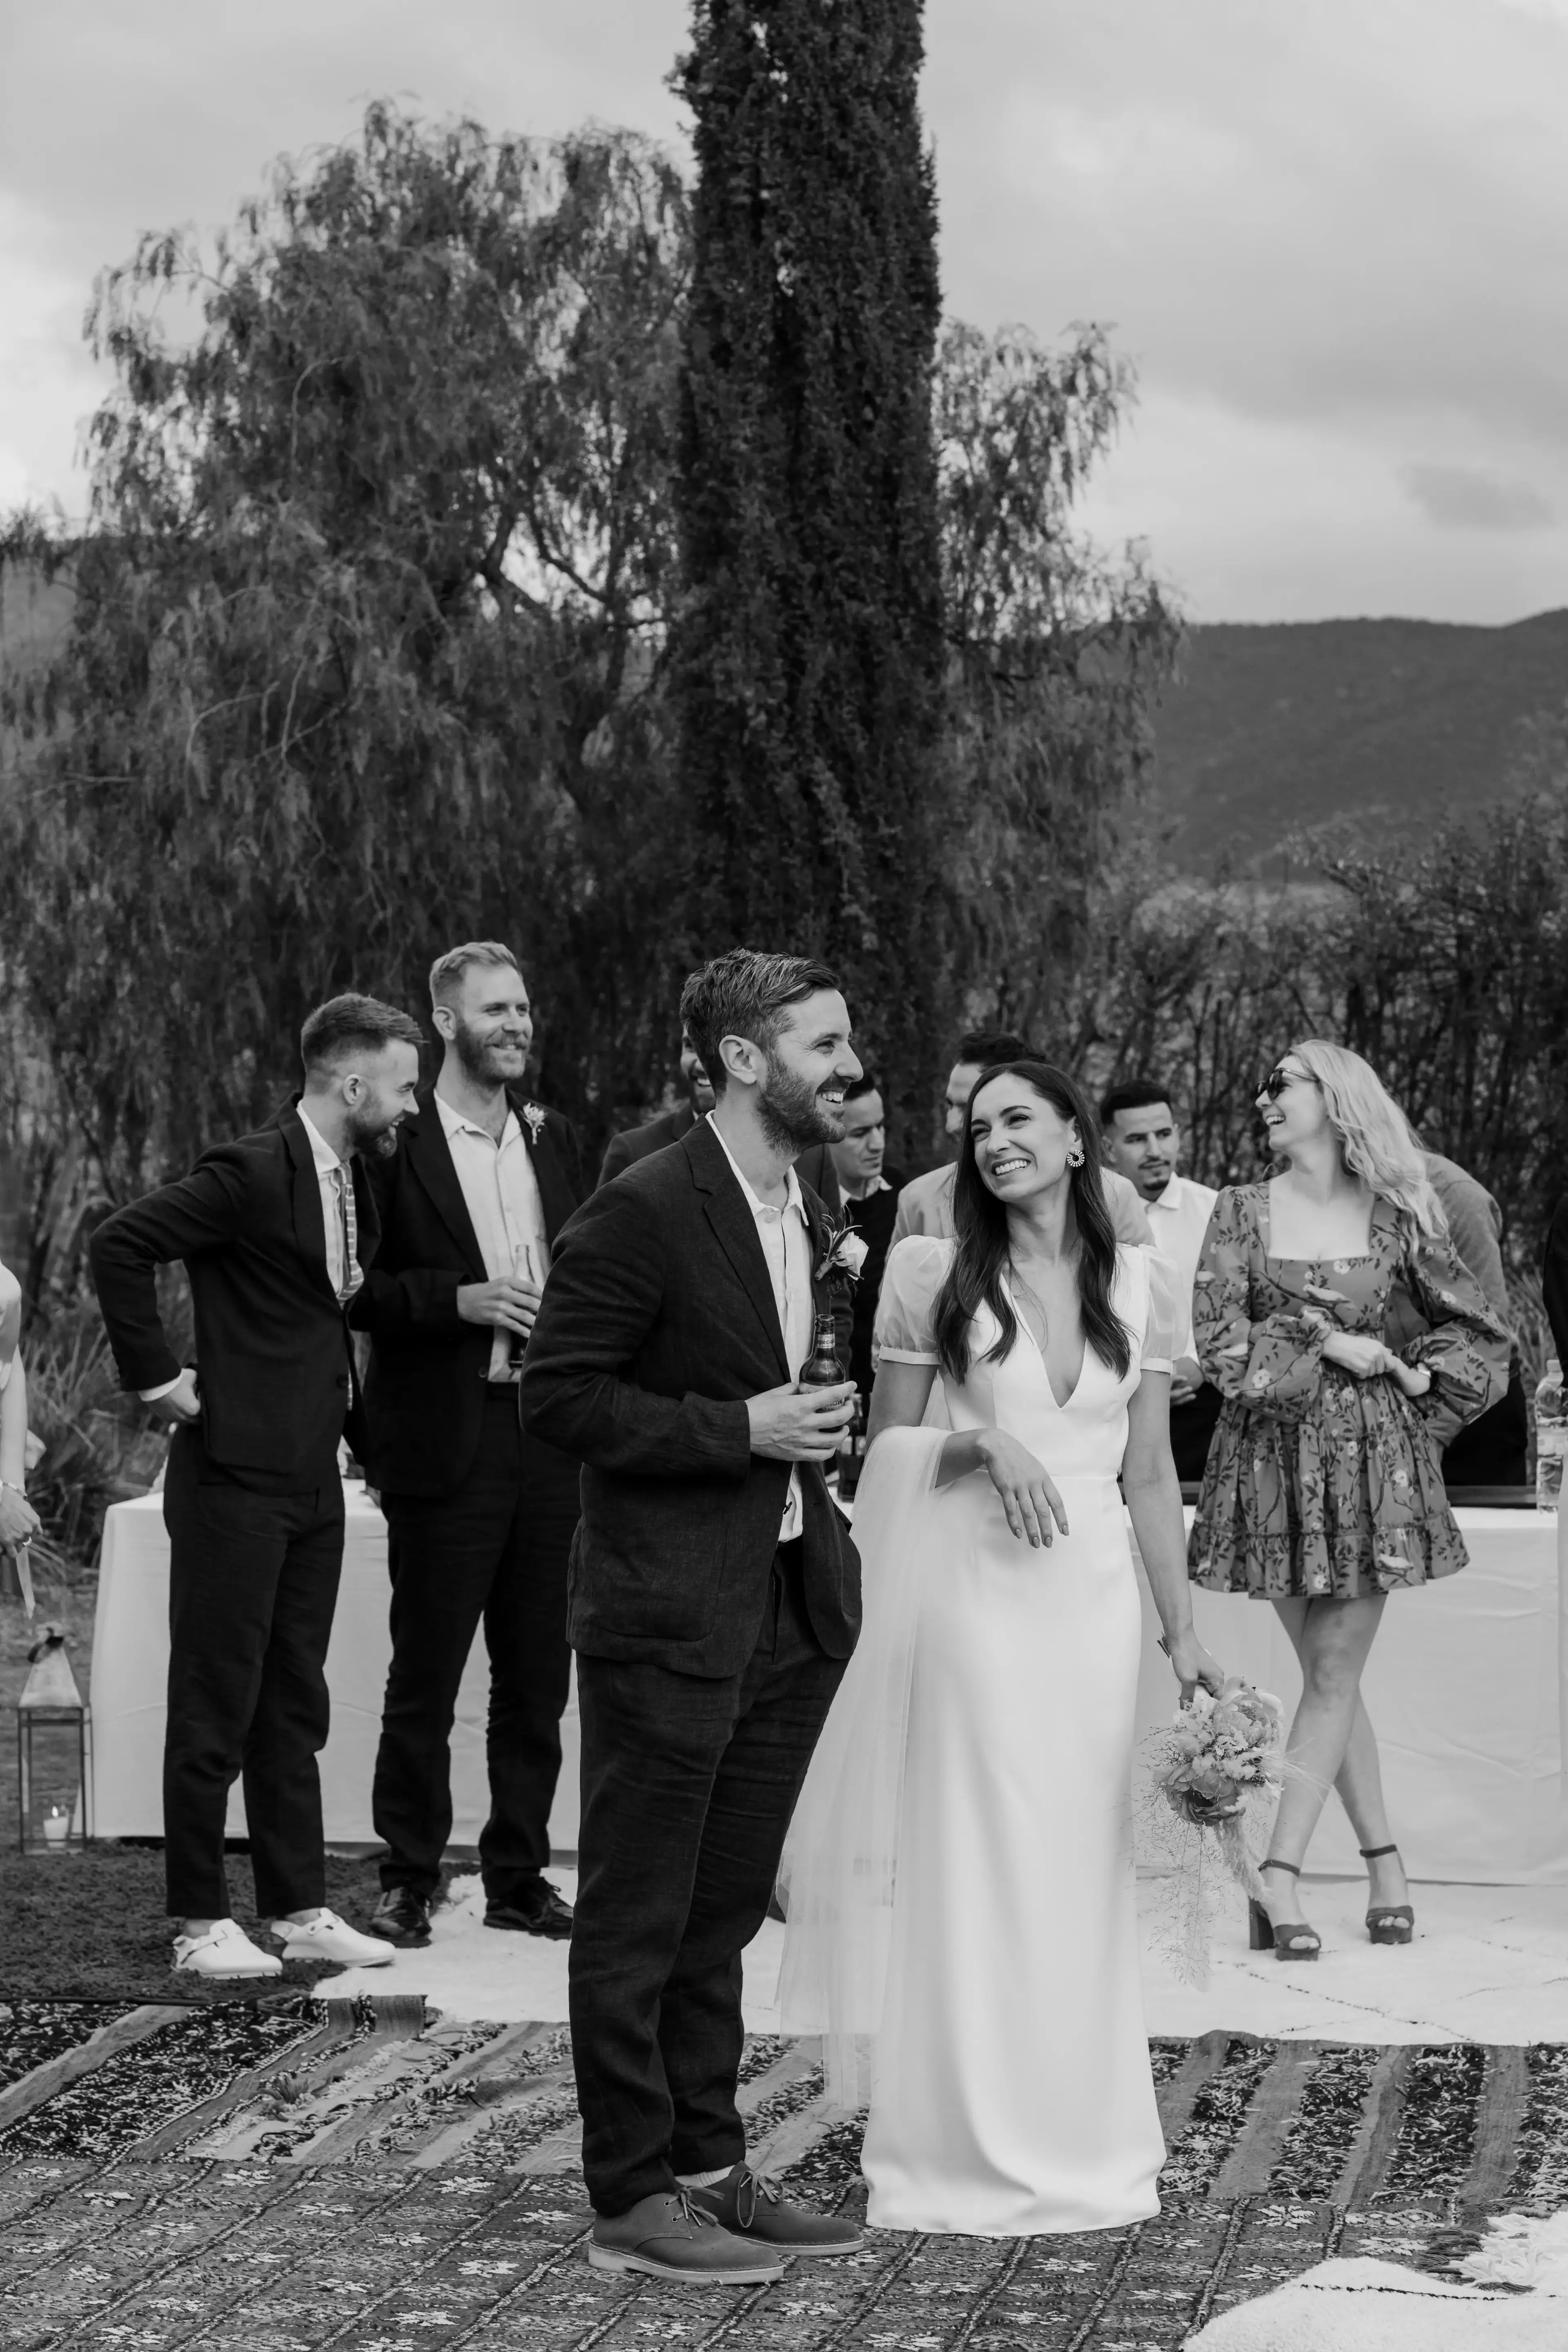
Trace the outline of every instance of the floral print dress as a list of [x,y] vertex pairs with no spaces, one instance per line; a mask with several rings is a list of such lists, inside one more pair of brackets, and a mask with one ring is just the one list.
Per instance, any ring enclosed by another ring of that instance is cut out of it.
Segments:
[[[1375,1200],[1367,1255],[1312,1261],[1269,1256],[1267,1185],[1222,1190],[1214,1207],[1194,1288],[1194,1331],[1203,1371],[1225,1399],[1211,1448],[1189,1546],[1190,1576],[1202,1586],[1271,1599],[1291,1596],[1351,1598],[1421,1583],[1463,1568],[1468,1557],[1447,1501],[1438,1457],[1453,1433],[1503,1394],[1510,1340],[1447,1240],[1405,1244],[1392,1203]],[[1362,1380],[1322,1357],[1322,1343],[1335,1329],[1383,1337],[1388,1292],[1401,1273],[1431,1330],[1403,1349],[1404,1360],[1429,1370],[1431,1389],[1412,1400],[1386,1375]]]

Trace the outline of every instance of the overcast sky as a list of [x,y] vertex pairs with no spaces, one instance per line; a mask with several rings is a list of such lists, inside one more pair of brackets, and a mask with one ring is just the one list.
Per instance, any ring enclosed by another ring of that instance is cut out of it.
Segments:
[[[946,307],[985,328],[1016,320],[1051,338],[1079,318],[1105,320],[1142,373],[1142,406],[1084,509],[1101,538],[1142,537],[1197,620],[1394,613],[1500,623],[1568,600],[1568,0],[928,0],[925,113],[937,154]],[[558,131],[593,116],[682,143],[681,113],[663,82],[689,21],[683,0],[0,0],[0,506],[48,495],[82,512],[79,427],[102,391],[79,340],[94,271],[127,256],[143,227],[224,222],[274,154],[351,135],[366,98],[389,94],[436,116],[469,110],[496,131]]]

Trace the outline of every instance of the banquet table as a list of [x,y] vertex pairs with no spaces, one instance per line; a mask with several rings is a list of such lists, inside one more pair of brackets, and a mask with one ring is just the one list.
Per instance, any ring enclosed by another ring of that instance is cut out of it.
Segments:
[[[1559,1529],[1555,1518],[1534,1511],[1459,1507],[1456,1514],[1470,1556],[1467,1569],[1424,1587],[1391,1594],[1363,1679],[1363,1695],[1379,1739],[1389,1821],[1411,1877],[1460,1883],[1534,1885],[1568,1885],[1568,1812],[1562,1789]],[[1279,1696],[1289,1717],[1300,1695],[1300,1678],[1288,1638],[1268,1602],[1194,1588],[1194,1621],[1199,1638],[1226,1669]],[[1159,1625],[1146,1584],[1140,1574],[1145,1633],[1138,1694],[1139,1738],[1171,1719],[1176,1693],[1168,1664],[1155,1646]],[[1310,1851],[1308,1870],[1336,1875],[1365,1872],[1338,1796],[1331,1796]]]
[[[100,1838],[162,1836],[161,1779],[168,1652],[169,1548],[159,1492],[112,1506],[104,1525],[89,1685],[95,1834]],[[330,1843],[372,1842],[371,1788],[390,1648],[386,1526],[382,1513],[358,1480],[345,1482],[345,1538],[342,1577],[325,1670],[331,1697],[331,1728],[321,1762],[325,1833]],[[452,1739],[453,1844],[473,1845],[488,1810],[484,1745],[489,1666],[480,1629],[460,1689]],[[574,1681],[563,1729],[563,1766],[549,1830],[552,1851],[572,1851],[577,1843],[579,1743]],[[237,1838],[247,1833],[242,1797],[237,1784],[231,1796],[226,1831]]]

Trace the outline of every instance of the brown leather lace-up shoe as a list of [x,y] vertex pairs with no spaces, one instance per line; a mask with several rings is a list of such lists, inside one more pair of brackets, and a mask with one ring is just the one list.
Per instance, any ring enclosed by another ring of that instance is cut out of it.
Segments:
[[740,2162],[722,2181],[688,2191],[692,2203],[711,2216],[726,2232],[785,2254],[808,2257],[849,2254],[860,2249],[863,2234],[853,2223],[787,2202],[776,2184]]
[[784,2275],[784,2261],[770,2246],[743,2241],[717,2225],[710,2211],[696,2202],[696,2192],[683,2191],[648,2195],[620,2216],[596,2218],[588,2249],[589,2265],[600,2270],[641,2273],[679,2282],[710,2284],[754,2284],[769,2283]]

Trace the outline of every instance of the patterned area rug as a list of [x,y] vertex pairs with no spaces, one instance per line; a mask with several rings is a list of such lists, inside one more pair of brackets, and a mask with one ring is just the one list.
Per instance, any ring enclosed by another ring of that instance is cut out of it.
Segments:
[[[892,2352],[1166,2352],[1217,2315],[1331,2257],[1374,2256],[1443,2275],[1477,2245],[1488,2212],[1549,2212],[1568,2201],[1568,2050],[1276,2044],[1223,2032],[1153,2048],[1169,2148],[1160,2219],[1134,2230],[1018,2242],[874,2234],[851,2260],[793,2265],[778,2286],[743,2292],[673,2289],[590,2272],[569,2046],[560,2026],[429,2023],[407,1998],[323,2004],[295,1996],[212,2010],[160,2003],[11,2001],[0,2015],[0,2345],[49,2352],[60,2346],[246,2347],[246,2352],[407,2352],[469,2343],[570,2352],[645,2352],[647,2346]],[[759,2038],[747,2044],[742,2096],[754,2158],[811,2202],[863,2213],[857,2127],[826,2120],[812,2046]]]

